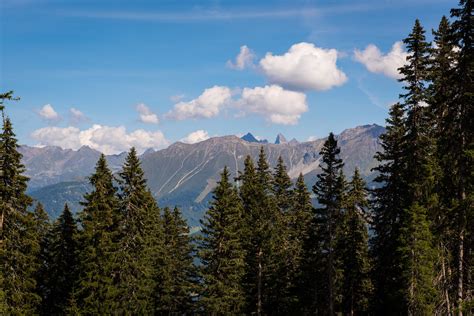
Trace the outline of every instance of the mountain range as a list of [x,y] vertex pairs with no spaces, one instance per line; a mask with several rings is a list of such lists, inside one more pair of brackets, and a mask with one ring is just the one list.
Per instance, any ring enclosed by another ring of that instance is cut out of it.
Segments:
[[[273,144],[265,140],[259,140],[249,133],[242,137],[232,136],[215,137],[193,144],[177,142],[162,150],[148,150],[140,156],[149,187],[161,206],[180,206],[190,225],[197,225],[207,207],[213,189],[219,178],[219,174],[226,165],[234,178],[243,168],[244,159],[248,154],[257,159],[260,148],[264,147],[270,165],[274,167],[280,155],[287,166],[290,177],[294,179],[302,172],[309,187],[313,185],[320,170],[320,161],[319,152],[325,140],[324,138],[300,143],[294,139],[289,142],[280,133]],[[64,203],[68,202],[74,211],[79,211],[83,194],[90,189],[87,178],[93,171],[100,152],[85,146],[78,150],[64,149],[52,146],[40,147],[21,146],[20,151],[23,155],[23,162],[26,167],[26,174],[30,177],[29,194],[35,199],[43,203],[53,219],[62,211]],[[373,158],[374,154],[381,149],[379,136],[385,131],[384,127],[373,124],[348,129],[337,135],[342,157],[345,163],[344,171],[349,177],[356,166],[369,182],[374,176],[371,170],[377,163]],[[127,153],[106,156],[112,172],[119,172]]]

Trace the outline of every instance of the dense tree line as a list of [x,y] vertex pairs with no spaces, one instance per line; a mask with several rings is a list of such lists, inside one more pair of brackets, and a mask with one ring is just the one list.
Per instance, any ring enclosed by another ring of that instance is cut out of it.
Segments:
[[178,208],[159,208],[149,189],[135,148],[130,150],[121,171],[114,176],[102,154],[89,181],[93,189],[83,197],[83,210],[75,217],[66,204],[60,217],[51,224],[42,205],[34,203],[26,193],[27,182],[11,121],[5,113],[4,102],[15,99],[11,92],[0,95],[3,128],[0,137],[0,315],[59,315],[63,314],[174,315],[190,314],[233,315],[251,314],[262,315],[464,315],[473,314],[474,207],[473,202],[474,148],[472,0],[461,0],[459,7],[451,11],[451,21],[443,16],[430,44],[426,39],[425,31],[418,19],[404,42],[410,56],[400,70],[404,91],[390,110],[386,132],[381,137],[382,151],[375,155],[378,163],[374,187],[369,189],[357,168],[347,179],[336,136],[330,133],[321,150],[321,170],[310,192],[301,173],[293,183],[282,158],[272,169],[262,146],[257,162],[246,156],[243,170],[233,179],[228,169],[223,169],[205,217],[201,221],[202,231],[193,237]]

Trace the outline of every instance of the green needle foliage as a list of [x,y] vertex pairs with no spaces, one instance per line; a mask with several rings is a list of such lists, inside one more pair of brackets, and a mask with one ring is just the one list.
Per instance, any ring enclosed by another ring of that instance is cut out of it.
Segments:
[[118,278],[119,264],[114,260],[118,247],[117,242],[117,230],[119,215],[119,201],[116,194],[117,190],[113,184],[113,176],[108,166],[104,155],[100,156],[94,173],[90,178],[90,183],[93,188],[91,192],[85,195],[84,208],[80,215],[80,223],[82,227],[80,234],[79,269],[80,273],[75,295],[76,300],[84,314],[105,314],[116,308],[117,304],[122,303],[116,301],[117,289],[114,285]]
[[202,263],[201,271],[202,283],[201,305],[206,314],[215,315],[243,314],[245,306],[245,293],[242,283],[245,270],[244,262],[245,252],[242,246],[242,206],[236,188],[230,183],[228,170],[226,166],[222,172],[221,178],[213,193],[213,201],[202,222],[202,237],[199,241],[198,255]]

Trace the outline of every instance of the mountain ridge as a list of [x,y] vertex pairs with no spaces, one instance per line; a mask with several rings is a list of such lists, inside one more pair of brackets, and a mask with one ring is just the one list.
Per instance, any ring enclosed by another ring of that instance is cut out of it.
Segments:
[[[140,157],[150,190],[161,205],[180,205],[191,224],[197,224],[207,206],[211,193],[219,178],[219,174],[226,164],[233,178],[242,170],[245,157],[250,154],[256,160],[261,146],[265,149],[270,165],[274,167],[280,155],[287,166],[290,177],[294,179],[302,172],[308,185],[312,186],[319,171],[319,152],[326,138],[311,141],[274,144],[249,142],[234,135],[212,137],[212,138],[193,144],[177,142],[164,149],[155,151],[147,150]],[[68,198],[76,184],[82,191],[87,178],[93,171],[100,153],[90,148],[76,151],[45,148],[41,151],[34,147],[22,147],[20,151],[24,154],[24,163],[27,170],[26,175],[30,177],[33,185],[29,190],[33,197],[45,204],[46,209],[52,206],[51,214],[56,214],[63,201],[68,203]],[[373,124],[346,129],[337,136],[341,150],[341,156],[345,161],[345,172],[349,177],[355,167],[359,168],[363,176],[370,180],[373,176],[371,169],[376,165],[372,155],[381,148],[378,137],[385,129],[381,126]],[[120,154],[107,156],[110,168],[116,173],[120,169],[127,153]],[[72,208],[78,210],[77,195],[70,199],[74,204]]]

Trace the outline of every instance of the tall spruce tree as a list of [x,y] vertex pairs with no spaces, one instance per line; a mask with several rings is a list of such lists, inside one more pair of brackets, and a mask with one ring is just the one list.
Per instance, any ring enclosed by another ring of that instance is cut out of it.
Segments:
[[297,253],[298,249],[290,223],[294,214],[290,213],[293,201],[293,193],[291,180],[287,173],[287,169],[281,156],[278,159],[273,175],[273,194],[277,208],[275,216],[275,223],[274,240],[275,271],[273,272],[275,276],[271,282],[272,296],[275,300],[271,303],[272,309],[276,314],[287,314],[291,312],[293,307],[296,306],[297,300],[295,289],[295,271],[298,267],[299,258]]
[[155,294],[157,298],[156,305],[156,312],[159,314],[176,315],[186,313],[192,313],[193,309],[193,296],[196,290],[196,268],[193,262],[194,247],[192,243],[193,241],[187,223],[182,217],[181,212],[176,206],[172,212],[167,206],[162,214],[164,248],[161,261],[162,267],[157,279],[157,288]]
[[399,102],[391,107],[385,133],[380,136],[382,151],[376,153],[375,158],[380,164],[374,169],[378,174],[373,181],[379,185],[373,190],[374,198],[372,202],[372,223],[374,235],[371,241],[371,256],[373,260],[372,276],[374,287],[374,293],[372,307],[374,314],[388,313],[392,315],[398,315],[404,313],[403,300],[400,289],[402,288],[400,277],[402,271],[395,254],[398,247],[401,226],[400,221],[406,203],[407,189],[403,175],[406,167],[404,151],[404,143],[405,131],[403,107]]
[[245,307],[245,295],[242,283],[245,271],[244,261],[245,253],[242,244],[242,205],[236,189],[229,181],[229,170],[225,167],[218,185],[214,191],[213,199],[202,223],[202,238],[199,243],[199,250],[198,255],[202,262],[202,288],[201,301],[205,313],[211,315],[242,314]]
[[474,112],[474,58],[473,31],[474,27],[473,14],[474,4],[472,0],[460,0],[458,7],[451,10],[451,15],[453,19],[452,30],[455,46],[459,48],[456,54],[456,61],[454,69],[454,80],[450,83],[453,90],[453,97],[449,107],[447,118],[450,125],[447,133],[449,137],[446,143],[449,149],[445,153],[445,159],[451,162],[452,166],[452,201],[451,206],[453,218],[453,229],[456,235],[456,245],[454,253],[455,259],[456,306],[458,315],[462,315],[464,310],[468,311],[466,305],[474,306],[473,280],[474,246],[474,235],[473,230],[468,228],[474,226],[474,209],[473,205],[474,197],[474,171]]
[[280,305],[274,303],[279,299],[274,287],[271,287],[277,274],[277,258],[276,254],[277,246],[276,239],[278,227],[278,211],[272,191],[273,180],[263,147],[261,146],[257,165],[255,169],[252,159],[248,156],[245,161],[244,171],[239,175],[238,180],[240,184],[240,194],[244,207],[243,218],[245,230],[244,235],[244,245],[246,252],[246,271],[244,283],[247,299],[247,313],[255,313],[259,315],[266,313],[275,313],[275,309]]
[[118,263],[114,261],[117,248],[118,223],[119,215],[118,211],[119,203],[116,194],[117,190],[113,183],[113,176],[107,165],[106,157],[102,154],[97,162],[94,174],[89,179],[93,189],[84,196],[83,209],[80,215],[80,223],[82,227],[80,235],[79,267],[80,273],[74,299],[84,314],[108,314],[115,310],[120,303],[115,300],[117,294],[116,287],[114,283],[117,279]]
[[290,275],[289,279],[292,280],[292,287],[290,288],[289,295],[295,297],[296,301],[290,302],[290,310],[294,313],[301,314],[306,311],[305,307],[309,304],[304,294],[310,286],[307,286],[305,272],[305,258],[307,254],[305,251],[305,245],[310,233],[310,226],[313,208],[309,191],[305,183],[304,176],[300,173],[293,189],[291,206],[288,213],[289,247],[288,254],[292,259],[294,265],[290,271]]
[[48,215],[44,209],[43,205],[38,202],[35,207],[34,211],[30,213],[33,218],[35,233],[40,249],[37,259],[36,263],[38,267],[35,276],[37,290],[37,294],[41,297],[41,305],[38,305],[38,312],[41,313],[42,311],[43,302],[47,292],[46,282],[48,277],[48,272],[46,271],[48,264],[48,256],[49,250],[48,243],[49,245],[48,235],[51,227]]
[[370,263],[368,249],[368,225],[366,220],[368,208],[368,195],[365,183],[361,177],[358,169],[356,167],[352,179],[348,185],[348,192],[344,203],[345,207],[345,211],[343,220],[344,224],[344,228],[340,238],[340,245],[339,250],[341,251],[343,276],[342,287],[342,313],[345,315],[352,315],[367,314],[369,310],[369,301],[372,289],[372,284],[370,278]]
[[437,292],[434,283],[435,272],[433,262],[436,256],[431,229],[432,210],[436,208],[437,198],[434,192],[434,178],[436,166],[434,159],[434,145],[431,132],[431,121],[426,103],[428,99],[427,82],[429,78],[429,48],[430,44],[426,42],[423,28],[417,19],[412,31],[404,41],[408,51],[407,64],[399,69],[403,77],[399,80],[404,83],[405,94],[400,95],[403,99],[406,113],[405,126],[406,131],[404,145],[404,153],[406,161],[404,176],[408,190],[407,195],[407,204],[400,219],[402,228],[399,240],[400,244],[398,249],[403,269],[401,276],[404,284],[402,291],[406,305],[406,309],[408,314],[432,313],[435,305]]
[[6,314],[33,314],[41,298],[36,293],[36,286],[35,275],[38,268],[37,259],[40,249],[35,227],[34,217],[30,215],[27,209],[31,203],[31,198],[26,195],[26,191],[28,178],[23,175],[25,168],[21,162],[22,156],[19,152],[17,142],[10,119],[4,114],[4,101],[14,99],[12,91],[0,95],[0,109],[2,113],[3,128],[0,137],[0,270],[0,312]]
[[62,213],[54,223],[47,237],[46,265],[43,267],[45,276],[44,281],[44,288],[41,314],[46,315],[58,315],[66,313],[70,306],[75,285],[77,281],[78,266],[77,257],[78,246],[77,241],[77,224],[67,204],[65,205]]
[[120,213],[118,220],[117,250],[114,256],[119,265],[114,282],[117,289],[116,297],[118,306],[115,308],[115,312],[129,314],[144,314],[151,313],[153,309],[153,292],[155,287],[154,276],[154,258],[162,246],[161,241],[161,233],[160,212],[155,200],[147,187],[145,178],[135,148],[132,148],[126,158],[118,180],[120,185],[119,204]]
[[314,253],[316,257],[315,263],[317,266],[316,271],[322,278],[319,283],[316,294],[316,302],[313,308],[319,313],[334,315],[336,311],[336,304],[339,296],[338,289],[339,260],[336,252],[337,240],[341,224],[342,206],[344,191],[344,178],[342,172],[344,164],[342,160],[339,156],[340,152],[337,141],[332,133],[330,133],[321,150],[322,162],[321,166],[322,172],[318,174],[316,183],[313,187],[313,191],[318,199],[319,207],[315,211],[313,222],[314,238],[311,242],[317,247]]
[[439,198],[439,203],[432,213],[433,231],[438,257],[436,268],[437,272],[436,285],[442,295],[441,303],[437,304],[436,313],[451,315],[452,307],[452,275],[450,266],[456,238],[452,223],[453,216],[451,202],[455,193],[451,190],[454,188],[452,180],[456,178],[452,175],[455,167],[451,159],[447,158],[447,154],[450,150],[452,126],[450,115],[450,104],[454,96],[451,85],[455,78],[453,68],[455,64],[455,49],[451,26],[447,18],[443,16],[436,31],[433,31],[434,39],[434,44],[431,50],[430,78],[432,82],[430,86],[430,111],[433,129],[433,136],[436,140],[436,149],[435,158],[439,166],[436,176],[435,190]]

